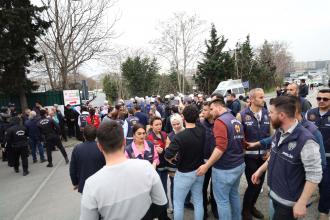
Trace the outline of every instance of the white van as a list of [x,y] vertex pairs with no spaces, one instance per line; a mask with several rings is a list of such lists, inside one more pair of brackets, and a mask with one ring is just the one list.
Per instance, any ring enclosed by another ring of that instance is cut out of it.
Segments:
[[244,87],[242,83],[241,79],[234,80],[230,79],[229,80],[220,82],[215,90],[212,94],[220,94],[224,96],[225,98],[228,93],[235,93],[237,98],[241,95],[245,96],[245,92]]

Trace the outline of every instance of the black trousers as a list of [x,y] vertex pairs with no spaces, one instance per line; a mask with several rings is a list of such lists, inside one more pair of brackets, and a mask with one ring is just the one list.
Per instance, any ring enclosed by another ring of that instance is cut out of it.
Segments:
[[68,135],[70,139],[72,137],[75,136],[75,123],[70,121],[67,121],[68,131]]
[[61,134],[62,138],[66,141],[67,141],[67,138],[65,126],[66,125],[62,124],[60,126]]
[[7,152],[4,144],[1,144],[2,152],[2,161],[7,161],[8,160],[7,156]]
[[19,163],[19,162],[20,157],[22,162],[23,171],[28,171],[28,152],[29,154],[28,146],[21,146],[23,147],[18,147],[12,148],[13,160],[13,167],[16,169],[18,169],[20,164]]
[[[204,178],[203,189],[203,200],[204,212],[204,216],[207,212],[207,207],[208,199],[207,192],[209,184],[211,179],[212,169],[209,169],[206,173]],[[217,206],[216,202],[214,198],[212,186],[212,182],[211,184],[210,192],[210,198],[211,208],[213,213],[218,213],[217,210]]]
[[58,148],[61,152],[64,158],[67,158],[67,154],[65,150],[59,137],[60,136],[55,136],[47,138],[45,145],[46,147],[48,163],[52,163],[52,151],[55,146],[59,147]]
[[293,215],[293,207],[288,207],[278,203],[277,202],[273,200],[273,204],[274,210],[273,220],[296,220]]
[[264,161],[261,157],[257,158],[253,158],[251,157],[245,156],[245,163],[246,165],[245,170],[245,174],[248,185],[248,186],[245,192],[243,200],[243,210],[248,210],[250,211],[255,205],[261,190],[264,181],[265,175],[265,173],[261,176],[259,184],[253,184],[251,180],[252,175],[256,172],[259,167],[264,163]]

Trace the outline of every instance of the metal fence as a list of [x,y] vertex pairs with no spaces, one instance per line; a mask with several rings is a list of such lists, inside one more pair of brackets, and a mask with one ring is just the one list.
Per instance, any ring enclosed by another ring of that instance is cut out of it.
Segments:
[[[42,92],[26,94],[27,97],[28,107],[32,109],[35,105],[36,100],[41,102],[43,106],[51,106],[55,104],[62,105],[64,105],[63,91],[48,91],[46,92]],[[6,106],[10,103],[14,103],[16,107],[17,111],[21,111],[22,109],[21,110],[20,100],[18,95],[12,95],[0,94],[0,106]]]

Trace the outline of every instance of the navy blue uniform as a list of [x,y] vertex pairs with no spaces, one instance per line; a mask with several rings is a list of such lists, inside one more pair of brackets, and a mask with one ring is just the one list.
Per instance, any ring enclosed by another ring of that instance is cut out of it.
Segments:
[[273,137],[272,144],[271,153],[268,168],[268,184],[270,188],[270,196],[273,201],[275,211],[273,219],[295,219],[293,216],[293,207],[301,195],[306,181],[305,178],[305,170],[300,155],[304,145],[309,140],[314,140],[312,134],[299,123],[290,135],[280,143],[279,142],[281,136],[281,132],[277,131]]
[[308,120],[312,122],[317,126],[321,133],[323,137],[323,141],[325,150],[326,158],[326,163],[327,163],[325,168],[323,171],[323,177],[321,182],[319,185],[320,194],[319,207],[318,205],[319,212],[324,213],[329,213],[330,207],[330,111],[326,112],[325,114],[321,116],[319,110],[319,108],[315,108],[310,110],[307,112],[307,120]]
[[[251,178],[258,168],[264,163],[263,156],[266,153],[270,146],[264,147],[259,147],[247,149],[245,153],[245,163],[246,165],[245,170],[245,174],[248,184],[248,186],[245,192],[243,202],[243,212],[250,212],[254,207],[261,191],[265,176],[265,172],[260,178],[260,184],[256,185],[252,183]],[[246,108],[240,112],[242,123],[244,130],[245,140],[248,142],[256,142],[260,140],[270,136],[270,121],[268,116],[268,112],[264,107],[262,110],[261,118],[253,113],[250,108]]]

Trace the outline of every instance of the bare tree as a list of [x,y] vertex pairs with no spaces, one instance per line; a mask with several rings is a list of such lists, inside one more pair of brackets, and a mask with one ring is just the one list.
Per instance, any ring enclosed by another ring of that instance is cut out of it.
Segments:
[[204,27],[205,22],[199,19],[197,15],[190,16],[184,13],[174,13],[173,17],[165,21],[160,23],[161,38],[157,39],[152,42],[155,46],[157,55],[165,58],[174,69],[177,73],[178,87],[181,93],[185,93],[185,77],[188,68],[192,67],[192,66],[199,57],[201,48],[203,45],[203,41],[201,38],[202,34],[206,31],[205,25]]
[[294,60],[291,53],[289,51],[289,47],[287,43],[283,42],[274,41],[273,43],[272,41],[272,45],[274,56],[274,62],[276,66],[276,75],[280,77],[283,77],[283,75],[293,71],[293,66]]
[[39,46],[44,57],[44,66],[48,75],[52,89],[67,89],[69,82],[68,74],[74,74],[74,79],[78,79],[78,67],[87,61],[93,59],[98,59],[103,55],[110,50],[110,40],[114,38],[114,26],[118,17],[113,17],[111,22],[107,22],[107,11],[113,6],[114,0],[41,0],[44,6],[48,7],[46,18],[53,22],[48,34],[40,40]]

